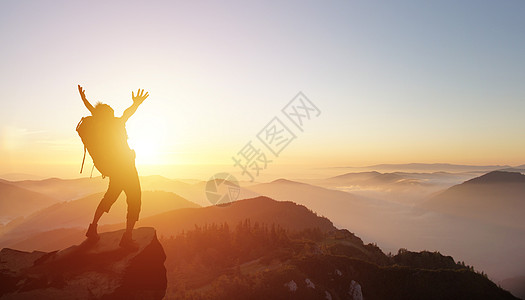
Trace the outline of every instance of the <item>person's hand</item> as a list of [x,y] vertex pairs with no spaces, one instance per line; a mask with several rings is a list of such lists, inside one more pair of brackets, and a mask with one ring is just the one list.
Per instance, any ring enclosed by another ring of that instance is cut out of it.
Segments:
[[137,96],[135,96],[133,90],[132,92],[132,96],[133,102],[137,104],[141,104],[149,95],[147,91],[144,95],[144,89],[140,90],[140,88],[137,92]]
[[84,100],[86,99],[85,92],[81,86],[79,85],[78,84],[78,89],[82,99]]

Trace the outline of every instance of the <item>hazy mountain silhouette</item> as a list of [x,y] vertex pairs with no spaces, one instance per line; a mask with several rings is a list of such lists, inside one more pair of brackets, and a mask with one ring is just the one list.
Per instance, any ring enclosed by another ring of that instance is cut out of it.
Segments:
[[415,171],[426,171],[424,172],[433,171],[460,172],[488,172],[505,168],[511,167],[507,165],[502,166],[500,165],[489,165],[485,166],[469,165],[461,165],[445,163],[434,163],[430,164],[424,163],[410,163],[406,164],[380,164],[368,166],[363,168],[381,171],[404,171],[408,170]]
[[170,179],[162,176],[155,175],[151,176],[147,176],[141,177],[141,185],[143,190],[158,190],[176,193],[178,195],[186,199],[190,199],[201,206],[209,205],[210,204],[205,198],[204,188],[201,189],[196,187],[194,183],[189,183],[174,179]]
[[520,166],[518,167],[514,167],[501,169],[498,171],[513,172],[525,173],[525,168]]
[[[137,224],[141,226],[155,227],[160,235],[171,235],[176,234],[184,230],[193,229],[196,225],[200,226],[213,223],[219,224],[225,222],[233,226],[242,220],[249,219],[255,222],[270,224],[277,224],[284,228],[292,230],[300,230],[316,227],[323,231],[335,230],[335,228],[330,220],[313,214],[308,208],[291,202],[281,202],[265,197],[259,197],[248,199],[235,201],[229,205],[179,209],[140,219]],[[123,225],[106,225],[101,227],[101,230],[112,230]]]
[[247,189],[280,201],[292,201],[299,204],[304,205],[319,214],[330,218],[337,227],[350,228],[364,238],[369,239],[373,237],[377,237],[376,233],[388,231],[390,217],[407,208],[397,203],[355,195],[351,193],[321,187],[309,184],[286,180],[277,180],[272,182],[259,184],[247,187]]
[[[96,193],[106,191],[108,184],[108,180],[99,176],[91,178],[65,179],[54,178],[41,180],[26,180],[9,182],[10,184],[47,195],[54,198],[64,201],[74,200]],[[207,206],[213,204],[208,201],[204,192],[205,191],[206,181],[196,180],[187,180],[187,181],[172,179],[157,175],[152,175],[148,176],[140,176],[142,190],[157,190],[175,193],[202,206]],[[238,199],[254,197],[255,195],[242,188]]]
[[416,204],[430,195],[437,192],[477,176],[477,174],[469,173],[452,173],[444,172],[422,173],[404,172],[382,173],[375,171],[367,172],[351,172],[324,179],[305,179],[304,182],[323,187],[333,189],[344,191],[369,198],[373,198],[410,205]]
[[[74,200],[96,193],[105,191],[108,186],[108,178],[104,179],[100,176],[91,178],[87,177],[74,179],[68,179],[52,178],[40,180],[33,180],[13,181],[9,182],[10,184],[47,195],[54,198],[64,201]],[[208,204],[203,193],[204,189],[194,183],[188,183],[173,179],[169,179],[162,176],[154,175],[150,176],[140,176],[141,186],[143,190],[157,190],[173,192],[187,199],[201,198],[205,199],[200,204]]]
[[481,176],[467,181],[461,184],[454,186],[435,196],[422,204],[425,208],[463,217],[474,218],[482,221],[516,228],[525,229],[525,218],[523,218],[523,211],[525,211],[525,175],[514,172],[494,171]]
[[482,184],[503,183],[525,183],[525,175],[517,172],[495,171],[488,173],[476,178],[466,181],[465,184]]
[[[431,193],[442,188],[442,183],[433,182],[437,176],[430,174],[416,174],[396,172],[392,173],[382,173],[373,171],[367,172],[348,173],[329,178],[322,180],[310,181],[316,185],[351,192],[362,192],[371,191],[388,193],[389,195],[383,195],[384,198],[394,198],[396,193],[404,193],[403,197],[407,197],[406,192],[413,194],[417,194],[417,198],[421,198],[421,193]],[[372,192],[367,194],[371,196],[375,196]],[[443,177],[451,177],[449,176],[440,176]],[[367,195],[365,193],[360,194]]]
[[[421,250],[425,249],[445,251],[480,268],[498,280],[515,275],[525,267],[520,261],[525,258],[521,252],[525,245],[525,241],[520,238],[525,232],[521,229],[493,223],[490,216],[485,219],[475,219],[458,215],[453,215],[419,206],[404,205],[357,195],[353,192],[349,193],[283,180],[247,187],[261,194],[280,200],[289,200],[303,204],[320,214],[326,216],[331,219],[338,228],[349,228],[365,240],[377,242],[383,248],[393,252],[402,247]],[[393,194],[384,193],[380,199]]]
[[6,247],[23,251],[36,251],[34,250],[50,252],[69,247],[69,246],[82,243],[86,239],[85,234],[85,228],[73,227],[75,228],[62,228],[44,231],[41,231],[25,234],[19,237],[15,237],[11,240],[4,240],[0,246],[1,247]]
[[[429,214],[426,208],[421,207],[413,211],[412,206],[398,204],[409,195],[416,197],[419,194],[397,194],[400,198],[399,203],[390,203],[396,201],[394,192],[360,194],[350,193],[284,179],[280,179],[270,183],[253,185],[242,189],[240,200],[245,195],[266,195],[279,200],[300,203],[322,215],[329,217],[340,228],[350,228],[367,241],[374,241],[389,251],[395,252],[401,247],[416,249],[442,250],[479,267],[498,280],[518,275],[521,267],[516,261],[522,257],[518,250],[523,248],[520,237],[524,232],[517,229],[511,230],[506,226],[489,223],[487,219],[482,220],[439,212]],[[77,230],[71,227],[60,231],[60,227],[73,226],[85,227],[84,217],[64,210],[63,214],[59,213],[49,223],[55,225],[56,231],[47,226],[47,218],[36,219],[26,224],[26,232],[0,237],[0,244],[4,246],[16,246],[24,250],[40,249],[47,251],[57,250],[82,241],[86,229]],[[206,182],[174,180],[158,176],[146,176],[141,179],[143,184],[153,189],[178,190],[200,198],[200,202],[209,205],[204,192]],[[108,182],[98,178],[85,178],[81,180],[57,180],[39,181],[42,191],[46,185],[41,182],[69,186],[72,192],[75,188],[91,191],[98,185],[102,193]],[[430,173],[395,173],[411,179],[421,175],[420,180],[441,181],[453,181],[470,174]],[[124,202],[122,198],[115,204],[123,210],[113,210],[107,217],[107,223],[120,223],[124,215]],[[89,215],[89,203],[76,209]],[[25,220],[19,220],[9,227],[10,231]],[[35,231],[51,231],[41,235]],[[99,200],[99,196],[92,199],[94,204]],[[497,245],[506,245],[505,249]],[[192,224],[189,219],[185,224]],[[183,228],[194,228],[189,225]],[[122,228],[117,226],[112,229]]]
[[[198,208],[182,208],[142,218],[138,221],[137,226],[143,226],[154,227],[160,235],[168,236],[180,233],[182,231],[195,228],[195,225],[202,226],[206,224],[226,222],[233,226],[237,223],[247,218],[259,223],[275,224],[291,230],[301,230],[306,228],[317,227],[324,231],[334,230],[335,228],[329,220],[315,215],[309,209],[291,202],[282,202],[273,200],[266,197],[259,197],[251,199],[237,201],[225,206],[214,206]],[[85,228],[54,229],[50,230],[43,220],[39,219],[37,224],[48,230],[43,232],[36,232],[37,226],[32,222],[19,228],[11,234],[0,238],[0,247],[10,247],[27,251],[37,250],[50,251],[65,247],[79,242],[84,238]],[[122,218],[120,214],[110,219],[120,223],[109,225],[101,225],[99,231],[109,231],[123,228]],[[28,234],[18,234],[23,230]]]
[[108,180],[98,176],[99,177],[88,178],[68,179],[52,178],[40,180],[26,180],[9,182],[13,185],[33,191],[38,192],[62,201],[67,201],[77,199],[92,194],[105,191],[107,188]]
[[[28,217],[13,224],[9,224],[4,230],[4,235],[0,237],[0,246],[3,246],[15,244],[33,235],[37,232],[63,228],[85,227],[91,221],[91,213],[92,207],[97,205],[104,193],[98,193],[77,200],[59,203],[46,208]],[[179,196],[173,193],[161,191],[145,191],[143,194],[143,202],[141,214],[145,217],[179,208],[194,207],[198,207],[198,205]],[[108,224],[121,222],[126,213],[126,205],[125,196],[123,194],[100,224]]]
[[397,182],[405,178],[395,173],[380,173],[376,171],[372,171],[368,172],[348,173],[329,178],[329,180],[339,182],[349,182],[362,184],[366,185],[367,184],[376,184],[375,181],[385,183],[390,183]]
[[422,173],[404,172],[382,173],[375,171],[365,172],[348,173],[328,178],[319,183],[332,183],[332,185],[346,185],[379,186],[392,186],[397,184],[399,186],[408,185],[413,188],[416,185],[453,185],[476,176],[476,175],[468,173],[454,173],[442,172]]
[[12,181],[31,180],[41,180],[45,178],[45,177],[40,176],[32,174],[22,173],[8,173],[0,175],[0,178],[5,180]]
[[[280,179],[273,182],[249,186],[243,190],[245,194],[266,195],[278,200],[302,203],[319,214],[329,217],[338,227],[349,228],[368,241],[375,241],[390,251],[396,251],[400,247],[416,249],[442,250],[470,263],[496,277],[498,280],[517,275],[521,267],[516,262],[521,256],[516,251],[522,247],[518,242],[524,232],[488,222],[492,219],[475,219],[461,215],[450,215],[443,212],[432,214],[421,212],[411,212],[410,208],[386,201],[285,179]],[[85,228],[79,229],[71,228],[61,229],[61,226],[70,226],[84,217],[75,214],[71,214],[67,209],[55,215],[58,222],[44,218],[35,220],[26,224],[28,230],[13,240],[8,241],[5,236],[0,238],[2,244],[24,250],[38,249],[48,251],[56,250],[81,242],[84,238]],[[184,213],[169,215],[161,222],[155,222],[152,214],[150,225],[170,224],[158,233],[167,236],[176,234],[182,230],[192,230],[196,222],[201,225],[222,222],[220,218],[216,219],[212,217],[221,213],[211,212],[205,217],[186,218]],[[204,195],[205,181],[193,182],[169,179],[158,176],[146,176],[140,180],[150,188],[180,190],[192,195],[199,195],[202,203],[209,204]],[[69,184],[72,192],[75,186],[88,191],[99,185],[103,191],[108,181],[85,178],[81,180],[60,180],[40,181],[42,191],[46,185],[41,182],[52,183],[57,186]],[[114,207],[110,214],[106,216],[108,223],[117,222],[117,226],[101,226],[101,230],[123,229],[124,206],[120,213]],[[457,180],[456,174],[430,173],[404,173],[396,172],[396,175],[409,178],[436,176],[434,180]],[[251,216],[259,210],[256,206],[245,212],[241,209],[233,216],[226,212],[222,213],[224,217],[241,222],[243,216]],[[90,204],[84,205],[74,210],[84,211],[88,216],[91,209]],[[45,226],[48,222],[57,225],[56,230]],[[101,193],[91,200],[95,203],[100,199]],[[121,198],[115,205],[126,206]],[[209,209],[227,209],[228,207],[210,207]],[[285,221],[288,216],[276,214]],[[472,187],[480,185],[474,179]],[[274,219],[275,223],[279,225],[280,220]],[[35,231],[46,230],[40,234]],[[272,221],[260,221],[268,224]],[[457,176],[471,176],[461,174]]]
[[[236,201],[228,206],[182,209],[147,218],[142,225],[151,225],[166,233],[161,241],[167,254],[168,296],[178,299],[187,299],[201,292],[215,299],[320,299],[326,296],[325,290],[333,297],[347,297],[352,280],[361,288],[363,297],[371,299],[406,299],[411,297],[428,299],[444,297],[480,299],[487,296],[497,299],[514,299],[511,295],[499,289],[485,277],[455,263],[453,258],[430,252],[419,253],[404,251],[391,258],[386,255],[376,245],[363,243],[361,239],[348,231],[335,229],[328,219],[317,216],[303,206],[288,202],[280,202],[264,197]],[[272,183],[304,187],[308,185],[287,180],[278,180]],[[291,293],[287,287],[293,279],[298,289]],[[181,293],[181,284],[184,288],[189,294]]]
[[6,222],[14,218],[22,216],[26,216],[38,210],[58,202],[56,199],[37,192],[31,191],[11,184],[7,181],[0,181],[0,223]]
[[[138,226],[148,225],[156,228],[167,256],[168,296],[178,299],[201,299],[211,295],[215,299],[266,298],[319,299],[327,296],[343,298],[359,290],[366,299],[400,299],[415,298],[436,299],[441,297],[480,299],[484,297],[495,299],[515,299],[482,275],[454,262],[453,258],[430,252],[419,253],[404,251],[393,257],[386,256],[376,245],[363,243],[361,239],[348,231],[336,229],[329,219],[316,215],[306,207],[290,202],[279,202],[266,197],[258,197],[252,199],[240,200],[229,205],[195,208],[182,208],[144,218],[139,221]],[[31,242],[46,244],[47,238],[54,237],[57,249],[64,248],[57,243],[64,243],[69,238],[77,239],[83,236],[84,230],[77,230],[76,237],[73,231],[57,229],[49,232],[44,232],[31,237]],[[293,186],[313,191],[318,187],[286,180],[278,180],[272,185]],[[100,232],[123,228],[124,223],[100,226]],[[292,280],[298,288],[292,293],[288,286],[293,286]]]

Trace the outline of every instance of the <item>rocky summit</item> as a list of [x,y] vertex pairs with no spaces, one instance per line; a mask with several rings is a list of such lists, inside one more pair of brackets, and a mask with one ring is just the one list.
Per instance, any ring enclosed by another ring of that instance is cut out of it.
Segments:
[[166,256],[163,248],[157,238],[155,229],[148,227],[144,227],[133,230],[133,237],[139,249],[129,249],[120,247],[119,243],[124,230],[101,233],[98,242],[86,241],[79,245],[73,246],[63,250],[51,252],[26,252],[5,248],[0,251],[0,299],[149,299],[162,299],[166,293],[167,281],[164,263]]

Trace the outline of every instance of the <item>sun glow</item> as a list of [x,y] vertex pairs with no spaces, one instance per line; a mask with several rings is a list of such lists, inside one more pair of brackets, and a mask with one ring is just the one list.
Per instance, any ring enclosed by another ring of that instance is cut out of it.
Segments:
[[166,153],[168,147],[166,142],[165,131],[165,122],[161,119],[144,116],[135,120],[128,122],[127,129],[129,138],[128,143],[131,148],[135,150],[136,156],[136,164],[159,164],[163,163],[163,153]]

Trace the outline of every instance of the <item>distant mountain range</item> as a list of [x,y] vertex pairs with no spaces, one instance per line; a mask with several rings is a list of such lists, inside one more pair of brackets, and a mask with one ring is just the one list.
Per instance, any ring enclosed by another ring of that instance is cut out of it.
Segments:
[[[17,220],[7,224],[4,228],[4,234],[0,236],[0,247],[10,246],[25,240],[39,232],[60,229],[79,228],[87,228],[92,219],[95,210],[104,193],[98,193],[80,199],[71,201],[58,203],[48,207],[22,219]],[[142,195],[142,203],[141,214],[142,218],[168,211],[180,208],[198,207],[200,206],[173,193],[161,191],[145,191]],[[126,205],[125,196],[123,193],[111,209],[111,213],[105,214],[100,221],[101,225],[105,224],[120,223],[125,221],[126,211]],[[26,242],[25,251],[30,245]],[[64,231],[65,235],[71,232]]]
[[366,186],[367,185],[387,184],[396,183],[402,181],[404,177],[398,174],[394,173],[380,173],[376,171],[369,171],[371,172],[348,173],[329,178],[330,181],[337,183],[344,184],[346,183],[362,185]]
[[[37,180],[26,180],[12,181],[0,179],[0,182],[11,184],[11,185],[43,194],[59,201],[66,201],[75,200],[99,192],[104,192],[107,188],[109,182],[109,178],[103,179],[100,177],[69,179],[52,178]],[[184,180],[171,179],[157,175],[152,175],[148,176],[140,176],[142,190],[162,191],[173,192],[202,206],[211,205],[211,203],[207,200],[205,192],[206,181],[196,180]],[[241,189],[239,199],[254,197],[256,195],[242,188]]]
[[26,216],[38,210],[47,207],[59,201],[47,195],[14,185],[7,181],[0,181],[0,224],[4,221],[8,221],[14,218]]
[[[284,228],[295,231],[299,231],[308,228],[319,228],[322,232],[336,230],[331,221],[326,218],[318,216],[305,207],[292,202],[286,202],[276,201],[267,197],[259,197],[246,200],[240,200],[227,205],[198,208],[189,208],[173,210],[149,217],[142,218],[136,225],[141,226],[154,227],[160,235],[168,236],[179,233],[184,230],[194,229],[196,225],[201,226],[214,223],[219,224],[226,222],[231,226],[235,226],[239,222],[249,218],[254,223],[256,222],[270,224],[274,223]],[[113,230],[123,226],[125,224],[121,223],[116,225],[107,225],[102,227],[102,230]]]
[[340,187],[346,186],[351,187],[353,186],[362,188],[373,187],[388,189],[406,190],[419,188],[420,189],[449,186],[477,176],[471,173],[460,173],[438,172],[426,173],[400,172],[382,173],[375,171],[369,171],[367,172],[352,172],[332,177],[323,180],[311,181],[323,186]]
[[31,174],[23,173],[6,173],[0,175],[0,179],[8,180],[11,181],[30,180],[41,180],[46,178],[41,176]]
[[9,181],[9,184],[46,195],[60,201],[65,201],[74,200],[95,193],[107,190],[108,180],[104,180],[100,177],[95,177],[93,178],[63,179],[57,178],[52,178],[37,180]]
[[[385,212],[397,211],[404,208],[398,204],[378,199],[374,199],[360,196],[350,193],[309,184],[292,181],[284,179],[280,179],[272,182],[259,184],[247,187],[247,189],[270,198],[282,201],[291,201],[305,206],[317,213],[324,216],[329,216],[332,221],[339,227],[351,228],[357,232],[362,236],[369,238],[373,231],[380,230],[384,223]],[[373,228],[370,224],[374,224]]]
[[525,229],[525,220],[524,216],[525,208],[525,175],[515,172],[493,171],[450,188],[436,195],[422,204],[423,207],[433,210],[463,217],[472,218],[482,221],[515,228]]
[[[242,189],[240,199],[253,195],[251,201],[239,201],[226,206],[197,208],[193,201],[205,205],[209,205],[204,192],[206,182],[173,180],[158,176],[148,176],[141,178],[144,190],[171,191],[167,192],[144,192],[143,211],[138,226],[154,226],[165,240],[187,231],[194,231],[196,227],[227,223],[233,229],[241,220],[249,219],[254,223],[274,224],[291,231],[306,230],[314,224],[326,233],[337,227],[350,229],[366,240],[376,242],[389,251],[396,251],[401,247],[416,249],[440,250],[473,264],[481,270],[497,275],[497,280],[519,275],[524,256],[518,252],[525,246],[521,238],[525,231],[519,214],[524,211],[522,197],[523,174],[496,171],[476,177],[473,173],[363,172],[348,173],[307,183],[282,179],[271,182],[247,186]],[[54,179],[15,181],[0,180],[4,184],[19,191],[28,191],[50,199],[52,203],[41,211],[34,211],[7,226],[0,226],[0,247],[7,246],[29,251],[35,249],[53,251],[83,241],[86,226],[91,220],[93,212],[108,182],[99,178],[73,180]],[[407,192],[417,187],[427,192],[441,187],[445,189],[414,206],[391,200],[395,187],[407,187]],[[103,216],[100,229],[104,231],[124,228],[125,201],[120,199],[110,213]],[[384,189],[384,193],[374,197],[334,189],[354,184]],[[18,203],[16,197],[4,203]],[[253,263],[258,269],[268,267]],[[253,197],[263,195],[268,197]]]
[[[426,163],[409,163],[407,164],[381,164],[373,165],[362,167],[340,167],[338,168],[357,169],[363,169],[381,171],[421,171],[425,172],[434,171],[459,172],[489,172],[494,170],[498,170],[507,168],[511,168],[511,166],[505,165],[464,165],[444,163],[434,163],[430,164]],[[515,167],[518,168],[525,168],[524,165]]]
[[[358,237],[347,230],[340,230],[334,227],[329,219],[317,215],[304,206],[289,202],[274,201],[266,196],[237,201],[229,205],[198,208],[182,208],[144,218],[140,222],[139,226],[155,226],[166,255],[165,265],[168,283],[166,294],[167,299],[488,299],[517,299],[508,292],[501,289],[484,275],[467,266],[437,252],[413,252],[402,249],[395,255],[387,255],[374,244],[366,244]],[[23,254],[15,251],[5,251],[5,262]],[[101,226],[101,231],[109,231],[116,227],[121,229],[125,224]],[[46,236],[72,233],[55,231],[39,234]],[[78,275],[76,282],[90,279],[89,274]],[[293,185],[293,182],[277,182],[277,184]],[[65,248],[57,244],[55,249]]]

